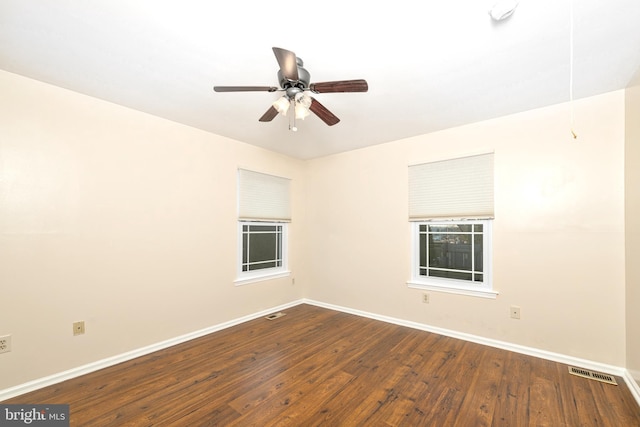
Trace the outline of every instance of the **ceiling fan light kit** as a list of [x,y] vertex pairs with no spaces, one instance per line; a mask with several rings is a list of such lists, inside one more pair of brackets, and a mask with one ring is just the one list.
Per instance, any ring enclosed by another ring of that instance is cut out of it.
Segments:
[[286,96],[282,96],[284,97],[281,97],[272,104],[275,109],[276,109],[278,113],[285,115],[286,115],[290,106],[290,101]]
[[295,115],[296,119],[300,119],[305,120],[303,119],[310,115],[311,97],[304,93],[297,93],[294,98],[295,102]]
[[341,120],[314,98],[304,92],[323,93],[368,92],[368,83],[364,79],[310,83],[310,74],[303,66],[303,61],[292,52],[281,48],[273,47],[273,51],[280,68],[277,75],[280,88],[269,86],[214,86],[214,92],[235,92],[258,91],[270,92],[283,91],[284,95],[274,102],[258,121],[267,122],[272,120],[279,114],[286,115],[289,109],[293,106],[293,124],[289,126],[290,130],[297,131],[295,120],[307,117],[312,112],[328,125],[333,126]]

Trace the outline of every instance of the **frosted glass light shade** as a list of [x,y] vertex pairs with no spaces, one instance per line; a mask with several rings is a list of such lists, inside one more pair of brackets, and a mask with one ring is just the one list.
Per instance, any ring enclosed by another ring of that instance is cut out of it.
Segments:
[[283,115],[286,115],[288,110],[290,106],[290,101],[285,95],[277,100],[272,104],[275,109],[280,113]]

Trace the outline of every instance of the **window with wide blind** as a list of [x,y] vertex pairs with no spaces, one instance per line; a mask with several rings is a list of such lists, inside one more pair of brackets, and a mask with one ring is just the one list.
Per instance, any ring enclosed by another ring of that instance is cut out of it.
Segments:
[[238,230],[239,238],[238,269],[238,277],[235,284],[244,284],[288,275],[287,264],[287,238],[288,224],[291,220],[290,203],[290,179],[243,169],[238,169]]
[[485,154],[409,166],[409,216],[411,220],[458,219],[480,218],[484,219],[493,218],[494,199],[493,194],[493,153]]
[[409,166],[409,217],[412,227],[412,277],[408,284],[411,287],[493,298],[498,294],[492,288],[491,265],[491,232],[494,213],[493,188],[493,153],[489,153]]

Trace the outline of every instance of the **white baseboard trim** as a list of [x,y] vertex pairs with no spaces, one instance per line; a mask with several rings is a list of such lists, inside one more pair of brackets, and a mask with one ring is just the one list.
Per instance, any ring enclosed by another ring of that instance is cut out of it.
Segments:
[[186,334],[154,344],[84,365],[65,371],[2,390],[0,390],[0,402],[48,386],[86,374],[149,354],[150,353],[168,348],[236,325],[285,309],[302,304],[304,300],[299,300],[264,310],[190,333]]
[[631,372],[624,368],[529,347],[432,326],[420,323],[377,314],[364,311],[308,299],[301,299],[238,318],[200,330],[131,351],[74,368],[0,391],[0,402],[33,391],[111,366],[173,346],[279,311],[305,303],[316,306],[411,328],[439,334],[450,337],[532,356],[593,370],[622,377],[639,405],[640,405],[640,386],[634,379]]
[[624,368],[593,361],[534,348],[460,332],[382,315],[307,299],[303,299],[304,303],[372,319],[434,333],[462,340],[476,343],[557,362],[622,377],[639,405],[640,405],[640,387],[628,370]]
[[640,405],[640,377],[639,373],[629,370],[625,370],[624,379],[639,405]]

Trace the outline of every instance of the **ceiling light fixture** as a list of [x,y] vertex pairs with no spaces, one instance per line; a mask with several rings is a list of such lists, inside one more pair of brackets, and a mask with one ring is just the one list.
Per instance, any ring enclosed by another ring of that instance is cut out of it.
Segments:
[[494,21],[500,21],[504,20],[508,18],[513,14],[519,3],[519,1],[515,0],[500,0],[490,9],[489,14]]
[[286,116],[288,110],[290,106],[290,102],[288,97],[286,95],[284,96],[283,96],[277,100],[272,104],[275,109],[281,114]]
[[295,96],[295,115],[296,119],[300,119],[304,120],[310,113],[309,109],[311,104],[311,97],[303,93],[297,93]]
[[290,118],[290,122],[289,129],[293,131],[297,131],[296,122],[295,124],[296,119],[304,120],[308,116],[310,115],[310,109],[312,102],[312,98],[308,95],[298,88],[289,88],[286,94],[281,97],[272,104],[276,111],[286,117],[288,110],[293,106],[294,113]]

